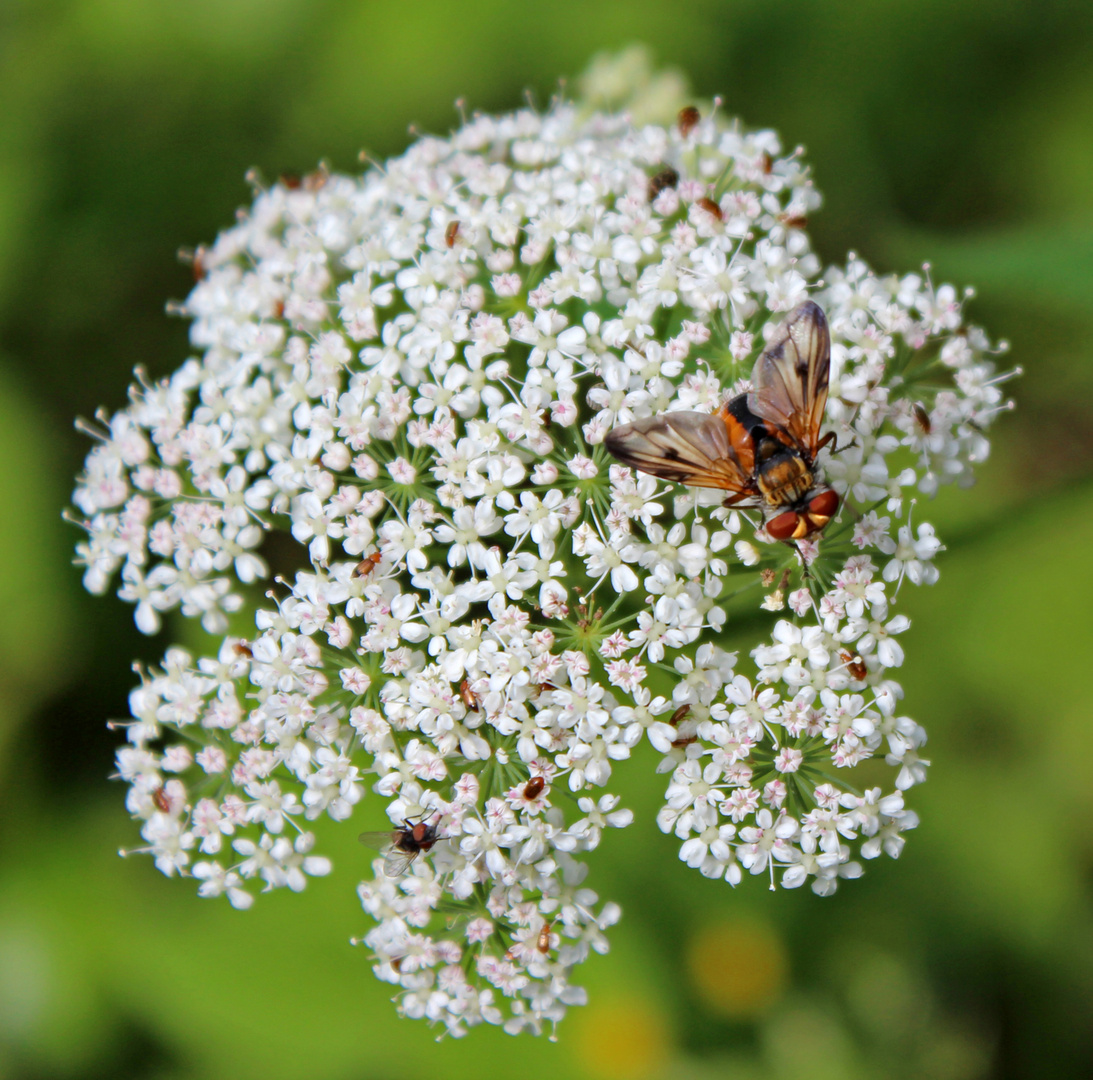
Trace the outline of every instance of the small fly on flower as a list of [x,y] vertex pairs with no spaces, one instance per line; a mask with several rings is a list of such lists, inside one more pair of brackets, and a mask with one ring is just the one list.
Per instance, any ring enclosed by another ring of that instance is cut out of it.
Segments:
[[460,230],[460,223],[457,218],[448,223],[445,230],[445,244],[450,249],[454,247]]
[[789,543],[822,531],[837,511],[840,496],[821,482],[816,463],[819,452],[836,436],[819,436],[827,399],[831,348],[826,316],[816,303],[806,300],[788,315],[756,362],[752,378],[753,389],[729,400],[713,415],[681,410],[665,413],[611,429],[604,442],[608,451],[626,465],[664,479],[693,486],[726,490],[725,506],[754,506],[763,510],[767,535]]
[[161,785],[153,791],[152,796],[153,803],[160,812],[165,813],[169,813],[171,806],[170,801],[164,789]]
[[364,832],[358,837],[361,843],[381,851],[385,856],[383,868],[385,876],[395,878],[402,876],[419,854],[429,851],[439,838],[436,825],[406,820],[401,827],[392,831]]

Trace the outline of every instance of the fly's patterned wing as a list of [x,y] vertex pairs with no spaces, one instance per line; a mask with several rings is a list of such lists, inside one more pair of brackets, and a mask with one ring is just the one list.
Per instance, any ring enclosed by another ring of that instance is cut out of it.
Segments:
[[388,877],[397,878],[403,875],[419,854],[417,850],[407,851],[392,845],[386,854],[383,866],[383,872]]
[[391,845],[397,843],[402,831],[389,829],[385,831],[372,831],[360,833],[358,838],[359,842],[372,849],[381,852],[386,852]]
[[819,433],[827,400],[831,348],[828,325],[822,309],[812,301],[805,301],[792,311],[757,361],[753,373],[753,388],[747,400],[749,410],[778,429],[784,441],[815,458],[820,440]]
[[408,868],[418,854],[418,849],[413,847],[408,849],[400,845],[400,841],[404,844],[405,830],[394,830],[361,833],[358,838],[361,843],[385,855],[383,869],[387,877],[400,877]]
[[687,411],[670,412],[643,419],[612,429],[605,438],[605,447],[622,463],[660,478],[697,487],[715,488],[740,494],[753,491],[754,446],[749,434],[736,418],[723,409],[718,414],[710,415]]

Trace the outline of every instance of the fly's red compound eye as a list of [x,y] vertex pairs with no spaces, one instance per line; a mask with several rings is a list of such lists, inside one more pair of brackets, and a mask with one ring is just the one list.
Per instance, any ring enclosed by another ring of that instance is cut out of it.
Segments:
[[794,534],[798,526],[799,516],[796,511],[786,511],[767,522],[765,528],[768,534],[776,540],[782,541],[790,539]]
[[835,514],[839,504],[839,496],[834,490],[827,490],[813,497],[809,503],[809,511],[815,515],[830,518]]

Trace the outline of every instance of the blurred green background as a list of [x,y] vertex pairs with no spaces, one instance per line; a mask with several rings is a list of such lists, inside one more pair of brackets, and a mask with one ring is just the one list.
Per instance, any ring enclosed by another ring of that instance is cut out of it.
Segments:
[[[578,1078],[1055,1078],[1093,1075],[1093,720],[1090,703],[1093,497],[1093,6],[1086,0],[726,0],[355,3],[337,0],[3,0],[0,12],[0,1080],[123,1078],[442,1078],[561,1075]],[[910,271],[929,258],[935,278],[978,286],[971,318],[1012,342],[1019,410],[998,423],[994,456],[971,493],[944,493],[927,511],[948,543],[937,588],[907,594],[906,708],[931,731],[932,779],[912,797],[924,821],[898,863],[883,861],[832,899],[707,882],[682,865],[652,822],[664,779],[631,766],[621,788],[640,818],[598,851],[590,885],[626,906],[610,956],[585,965],[593,1004],[570,1015],[557,1045],[480,1030],[461,1043],[436,1043],[424,1025],[397,1020],[364,955],[346,942],[366,925],[353,891],[360,854],[347,828],[326,837],[337,871],[299,896],[269,896],[243,915],[114,852],[137,839],[110,773],[114,740],[103,720],[125,716],[131,658],[158,660],[166,641],[142,639],[121,602],[85,597],[69,558],[77,533],[58,518],[87,448],[71,418],[122,405],[133,365],[164,375],[187,355],[186,324],[163,313],[191,284],[175,249],[211,240],[249,196],[243,172],[308,171],[320,159],[355,170],[359,149],[383,157],[406,146],[408,125],[443,133],[455,123],[454,99],[488,111],[518,106],[525,88],[542,104],[597,53],[638,42],[753,126],[775,126],[789,145],[804,144],[826,202],[812,233],[826,261],[856,249],[881,270]]]

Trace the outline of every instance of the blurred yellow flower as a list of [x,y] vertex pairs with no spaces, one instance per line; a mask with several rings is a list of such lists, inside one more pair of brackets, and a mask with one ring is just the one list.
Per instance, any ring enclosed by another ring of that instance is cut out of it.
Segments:
[[689,977],[697,996],[710,1011],[729,1017],[743,1019],[760,1015],[781,998],[787,982],[788,966],[785,946],[775,930],[766,923],[746,918],[734,918],[705,927],[692,937],[687,947],[686,964]]
[[580,1023],[575,1036],[574,1059],[581,1062],[588,1075],[603,1080],[637,1080],[660,1075],[669,1055],[670,1041],[662,1010],[653,1001],[635,997],[609,997],[602,995],[580,1012]]

